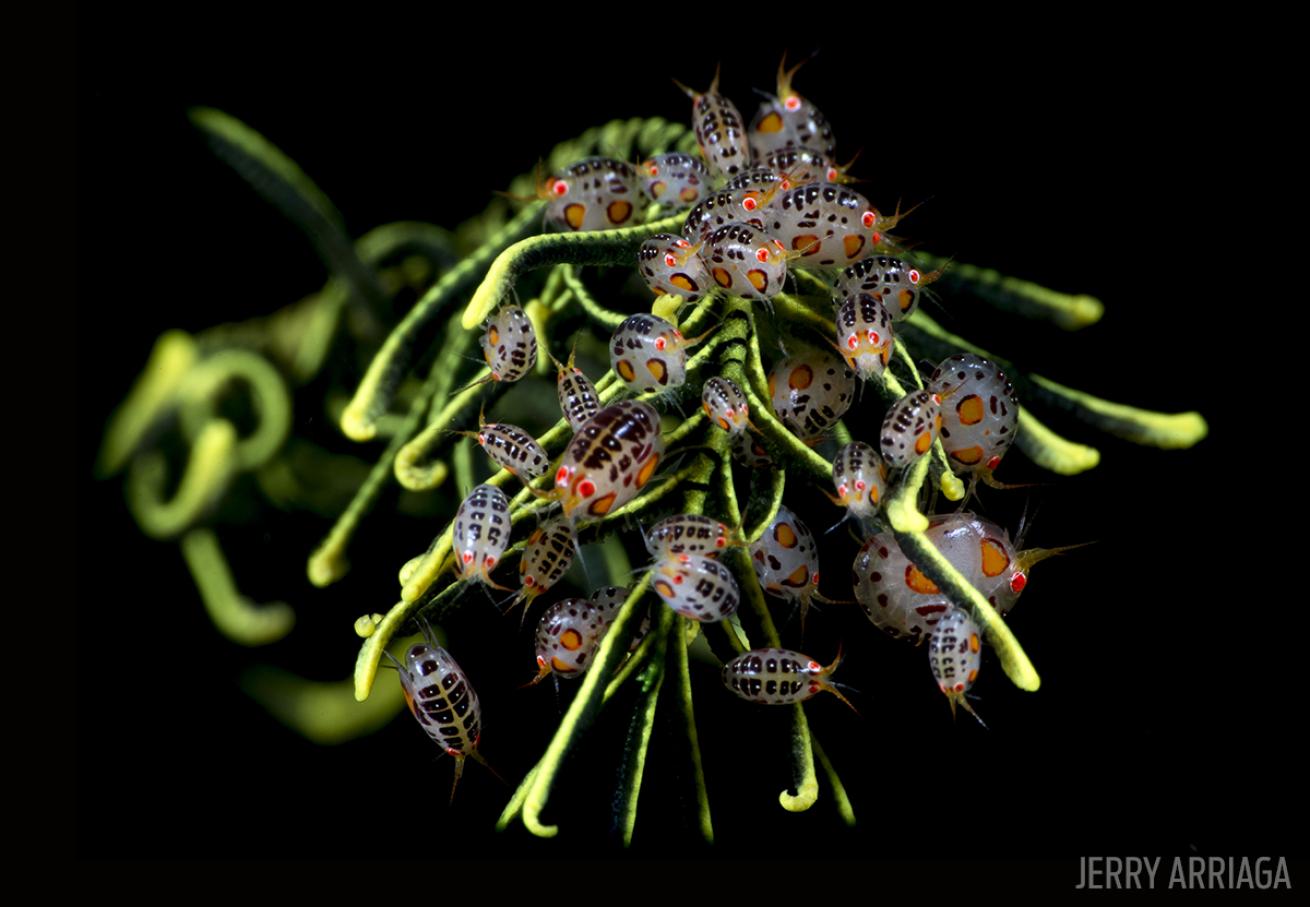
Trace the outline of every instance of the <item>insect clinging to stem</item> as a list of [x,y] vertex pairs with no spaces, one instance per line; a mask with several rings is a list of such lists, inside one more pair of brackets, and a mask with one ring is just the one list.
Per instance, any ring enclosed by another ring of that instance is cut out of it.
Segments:
[[745,652],[725,664],[720,673],[726,687],[747,701],[769,705],[784,705],[806,701],[821,692],[830,692],[859,715],[854,706],[827,678],[833,674],[843,659],[840,650],[832,663],[826,666],[802,653],[782,648],[762,648]]
[[979,627],[965,611],[953,607],[936,625],[930,638],[928,650],[930,666],[939,688],[948,699],[953,717],[958,703],[986,728],[984,723],[967,701],[966,694],[977,678],[981,664],[982,635]]

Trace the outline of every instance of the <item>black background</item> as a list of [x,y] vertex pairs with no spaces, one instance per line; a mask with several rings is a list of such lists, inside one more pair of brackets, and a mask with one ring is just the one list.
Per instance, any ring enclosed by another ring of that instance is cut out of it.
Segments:
[[[843,156],[865,149],[856,171],[875,205],[928,200],[903,229],[926,248],[1107,302],[1104,321],[1076,335],[945,302],[947,324],[1033,370],[1110,398],[1168,411],[1199,409],[1211,423],[1211,438],[1191,451],[1161,453],[1102,438],[1051,414],[1048,424],[1103,449],[1101,468],[1048,486],[1030,542],[1043,547],[1096,539],[1098,545],[1041,565],[1012,622],[1044,680],[1040,693],[1019,693],[990,659],[977,689],[990,732],[950,717],[916,653],[877,638],[859,612],[835,607],[818,616],[820,658],[846,636],[851,659],[838,677],[860,689],[861,720],[825,696],[808,711],[849,786],[861,826],[842,830],[825,793],[809,815],[784,815],[775,800],[786,773],[761,750],[758,711],[744,716],[705,669],[695,682],[721,855],[779,858],[1052,860],[1042,878],[1074,885],[1078,854],[1286,854],[1294,845],[1283,823],[1304,789],[1279,662],[1261,629],[1282,607],[1230,527],[1244,517],[1229,495],[1238,473],[1227,421],[1239,400],[1216,265],[1203,255],[1235,200],[1209,126],[1223,92],[1208,79],[1205,52],[1180,36],[1068,24],[1042,38],[937,39],[928,23],[851,22],[791,39],[757,23],[704,45],[644,16],[623,25],[573,14],[455,29],[397,14],[299,24],[216,12],[169,19],[84,13],[78,27],[79,431],[81,585],[113,593],[82,596],[78,610],[78,854],[96,857],[287,856],[556,857],[605,854],[603,800],[616,750],[591,753],[566,779],[578,813],[555,812],[564,834],[549,843],[488,830],[507,793],[471,764],[453,809],[445,804],[450,769],[406,718],[370,739],[327,750],[294,739],[236,689],[239,669],[267,658],[321,679],[344,677],[354,664],[353,617],[391,604],[395,569],[439,528],[413,526],[375,555],[380,571],[317,594],[301,578],[305,549],[284,550],[275,524],[238,580],[254,598],[291,600],[301,616],[295,636],[265,653],[236,651],[209,627],[174,546],[141,538],[123,509],[120,483],[89,480],[100,431],[164,327],[192,329],[270,311],[319,287],[324,272],[304,238],[203,147],[183,117],[188,104],[212,105],[244,120],[295,159],[341,209],[353,233],[399,218],[457,224],[559,141],[616,116],[686,117],[689,104],[670,79],[703,88],[722,58],[724,91],[752,110],[751,88],[770,88],[780,50],[820,51],[796,81],[833,122]],[[487,716],[484,752],[509,778],[518,779],[544,747],[555,716],[548,693],[513,691],[530,655],[492,622],[470,623],[490,641],[471,659],[503,714]],[[694,853],[661,774],[659,727],[637,845],[646,856]],[[825,589],[843,595],[845,547],[828,573]],[[991,494],[1011,526],[1022,504]],[[1025,462],[1009,478],[1037,477]],[[821,529],[833,512],[811,508]]]

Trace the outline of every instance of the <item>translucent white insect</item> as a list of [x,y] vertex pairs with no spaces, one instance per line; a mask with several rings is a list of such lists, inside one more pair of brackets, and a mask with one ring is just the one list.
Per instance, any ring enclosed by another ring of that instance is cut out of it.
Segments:
[[836,283],[835,294],[839,299],[866,292],[882,303],[896,322],[909,317],[918,306],[924,288],[941,276],[943,271],[924,272],[901,259],[885,255],[872,255],[844,268]]
[[[705,198],[689,212],[682,229],[683,237],[693,243],[704,242],[715,230],[732,223],[748,223],[763,230],[765,222],[764,206],[757,191],[749,188],[730,191],[722,189]],[[769,195],[770,200],[777,195]]]
[[673,234],[657,234],[643,242],[638,252],[638,268],[648,287],[657,295],[669,294],[678,296],[690,302],[700,299],[711,287],[709,274],[699,255],[701,244]]
[[854,710],[853,706],[827,679],[837,668],[842,660],[840,655],[827,667],[808,656],[795,651],[779,648],[762,648],[745,652],[723,665],[721,675],[725,686],[747,701],[771,705],[784,705],[805,701],[824,691],[830,692]]
[[740,600],[740,591],[736,581],[729,569],[712,558],[694,555],[687,561],[671,558],[661,559],[656,566],[656,576],[653,583],[656,593],[679,615],[698,621],[715,621],[726,618],[736,611]]
[[511,610],[520,603],[524,604],[524,616],[536,597],[552,588],[567,572],[573,560],[577,542],[572,526],[566,520],[556,519],[540,524],[528,538],[519,566],[521,590],[506,610]]
[[642,181],[642,190],[650,200],[674,210],[696,204],[710,192],[710,174],[702,160],[692,155],[676,152],[656,155],[642,163],[638,168]]
[[660,433],[659,413],[646,403],[628,400],[605,407],[580,427],[566,449],[555,477],[556,496],[561,499],[565,518],[574,521],[582,516],[601,517],[635,497],[655,473],[664,452],[664,443]]
[[568,598],[551,605],[542,616],[538,624],[535,641],[537,663],[540,673],[527,685],[534,685],[552,674],[565,679],[580,678],[591,665],[596,650],[612,622],[602,608],[587,600],[579,598]]
[[883,216],[862,195],[846,187],[830,183],[816,182],[794,188],[777,196],[763,212],[764,230],[787,248],[802,253],[804,267],[844,267],[874,253],[894,224],[896,219]]
[[741,115],[733,103],[718,92],[719,75],[718,71],[706,93],[699,93],[679,85],[693,100],[693,125],[701,153],[713,179],[720,180],[730,178],[751,165],[751,151]]
[[479,419],[479,428],[477,432],[458,432],[463,435],[473,437],[491,460],[525,483],[544,475],[550,465],[550,459],[547,453],[526,430],[509,423],[486,423],[480,412]]
[[871,519],[880,511],[887,487],[887,468],[875,449],[863,442],[855,441],[840,448],[834,458],[833,479],[837,494],[834,502],[846,508],[851,515],[862,521]]
[[818,551],[815,538],[807,526],[787,507],[781,506],[774,518],[759,539],[750,545],[752,564],[762,587],[770,594],[799,604],[802,629],[811,601],[815,599],[825,600],[818,592],[820,577]]
[[752,153],[760,159],[777,149],[792,147],[804,147],[829,157],[835,152],[835,140],[827,120],[813,104],[796,93],[792,86],[792,79],[803,63],[787,70],[785,58],[779,64],[776,96],[763,102],[752,120],[748,135]]
[[[766,206],[779,191],[790,188],[791,184],[787,177],[773,169],[757,167],[742,172],[725,183],[720,191],[734,194],[742,200],[744,210],[750,212]],[[755,204],[748,206],[744,204],[747,198],[754,200]]]
[[851,164],[841,167],[837,166],[829,156],[806,148],[791,147],[774,150],[758,159],[761,166],[782,175],[786,183],[782,188],[786,189],[814,182],[840,182],[846,179],[845,171]]
[[872,623],[894,638],[906,638],[918,645],[931,633],[933,627],[952,606],[936,585],[930,580],[903,554],[891,532],[881,532],[867,540],[854,560],[852,579],[856,598]]
[[654,558],[661,559],[669,557],[684,560],[696,555],[713,556],[734,544],[733,532],[728,526],[707,516],[692,514],[678,514],[662,520],[645,533],[645,542],[647,549]]
[[522,308],[511,305],[506,305],[497,310],[488,324],[481,339],[485,363],[491,371],[490,380],[514,382],[519,380],[535,366],[537,359],[537,339],[531,322]]
[[605,157],[591,157],[570,165],[561,172],[546,179],[538,193],[547,199],[546,220],[561,230],[584,231],[618,228],[636,222],[636,205],[640,198],[640,179],[635,169],[625,162]]
[[456,560],[456,567],[461,579],[478,579],[485,584],[506,591],[513,591],[494,582],[490,574],[508,548],[511,532],[508,498],[498,487],[484,484],[476,487],[462,502],[455,516],[452,545]]
[[424,643],[411,646],[403,664],[388,653],[387,657],[397,669],[409,709],[428,736],[456,761],[451,793],[452,802],[462,773],[464,760],[471,757],[496,774],[477,751],[481,734],[481,715],[478,697],[466,675],[447,650],[437,645],[428,628],[424,626]]
[[748,223],[737,222],[718,227],[709,235],[701,252],[701,257],[714,282],[729,293],[747,298],[768,301],[782,290],[786,281],[788,256],[784,250],[760,229]]
[[883,373],[890,359],[894,343],[893,320],[886,308],[873,296],[863,293],[844,298],[839,306],[836,315],[837,340],[836,347],[852,370],[863,380],[868,380]]
[[957,703],[981,722],[965,696],[977,678],[981,664],[981,631],[969,615],[958,608],[952,608],[937,624],[931,636],[929,646],[929,660],[933,675],[940,689],[947,697],[954,717]]
[[715,376],[706,380],[702,392],[702,407],[707,416],[722,429],[734,435],[741,433],[749,424],[749,404],[743,391],[733,380],[719,376]]
[[[628,598],[630,591],[627,587],[613,586],[605,586],[595,590],[588,599],[605,614],[607,622],[612,623],[617,616],[618,611]],[[651,611],[643,605],[638,605],[644,611],[642,619],[631,639],[629,649],[631,651],[636,649],[649,631],[652,625]]]
[[736,433],[733,438],[733,460],[751,469],[772,467],[773,461],[757,435],[749,430]]
[[958,354],[945,359],[932,374],[927,386],[929,390],[949,399],[942,408],[941,438],[954,472],[970,474],[994,485],[992,474],[1013,441],[1017,430],[1019,404],[1013,387],[997,364],[975,354]]
[[880,450],[885,461],[891,468],[904,468],[928,452],[938,436],[942,422],[942,396],[927,390],[918,390],[907,394],[889,408],[880,431]]
[[637,314],[627,318],[615,329],[610,342],[611,366],[628,387],[636,391],[651,390],[673,390],[686,382],[686,347],[691,344],[674,325],[656,316],[648,314]]
[[600,410],[600,398],[595,388],[583,372],[575,364],[575,351],[571,351],[567,364],[562,364],[552,358],[557,368],[557,394],[563,414],[574,431]]
[[787,357],[777,363],[769,372],[769,389],[772,407],[779,418],[801,438],[806,440],[816,438],[838,421],[850,407],[855,392],[855,373],[842,362],[829,354],[815,350]]

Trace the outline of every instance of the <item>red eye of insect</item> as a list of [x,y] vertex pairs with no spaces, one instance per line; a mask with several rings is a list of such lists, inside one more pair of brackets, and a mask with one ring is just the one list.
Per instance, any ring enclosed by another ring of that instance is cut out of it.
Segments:
[[836,168],[832,168],[830,167],[827,171],[826,177],[828,181],[833,182],[837,180],[839,173]]
[[880,232],[875,231],[872,235],[872,240],[875,245],[879,245],[882,241],[882,236]]
[[484,447],[487,442],[487,439],[485,433],[479,433],[477,436],[477,440],[480,445]]
[[937,405],[941,405],[942,401],[940,395],[936,394],[932,394],[931,397],[933,402]]
[[812,584],[816,586],[820,583],[820,575],[817,570],[813,575]]
[[793,112],[797,110],[801,107],[801,101],[799,97],[795,95],[791,95],[785,99],[784,104],[787,110]]
[[870,211],[865,211],[861,218],[861,222],[865,228],[872,228],[876,222],[876,216],[874,212]]
[[716,541],[716,547],[721,548],[726,545],[726,540],[722,538],[718,538]]
[[758,206],[757,200],[753,197],[747,197],[742,202],[742,207],[748,211],[754,211]]
[[535,577],[529,574],[529,575],[524,576],[523,581],[524,586],[529,587],[535,586],[536,582]]
[[921,278],[920,272],[916,269],[911,269],[908,273],[908,277],[911,283],[917,285]]
[[789,190],[792,186],[790,179],[783,179],[780,184],[780,188],[784,191]]
[[567,194],[569,190],[569,186],[567,182],[563,180],[556,180],[550,190],[557,196],[563,196]]
[[651,165],[648,171],[651,177],[658,176],[659,170],[657,166]]
[[472,551],[467,551],[467,550],[462,553],[462,560],[464,564],[468,564],[472,562],[474,555]]
[[741,403],[737,408],[739,413],[744,415],[749,413],[749,405],[746,403]]
[[818,662],[814,661],[810,661],[807,666],[808,670],[817,672],[821,670],[822,666]]
[[673,333],[676,338],[680,341],[684,339],[679,329],[675,329]]
[[577,492],[580,496],[585,498],[594,495],[596,488],[594,482],[588,479],[583,479],[578,485]]
[[1001,460],[1001,456],[994,456],[988,460],[986,467],[990,470],[995,470],[999,464]]
[[843,498],[847,495],[849,490],[847,485],[843,483],[838,486],[839,497]]
[[489,554],[484,557],[484,562],[485,566],[489,569],[494,567],[497,562],[497,558],[493,555]]
[[853,333],[848,338],[848,344],[849,348],[853,350],[857,348],[858,344],[859,344],[858,335]]
[[1025,588],[1027,580],[1025,574],[1021,572],[1016,572],[1010,581],[1010,587],[1013,592],[1018,594]]
[[770,253],[766,246],[757,249],[755,256],[759,262],[764,263],[768,261],[770,256]]
[[880,336],[877,331],[871,329],[867,331],[867,335],[868,339],[872,344],[877,345],[880,341]]
[[684,239],[678,239],[675,244],[680,248],[689,248],[691,244],[688,240]]
[[[684,553],[678,555],[678,560],[682,563],[689,563],[691,559],[689,555]],[[682,581],[680,576],[675,578],[675,583],[681,583]]]
[[676,256],[671,253],[665,255],[664,261],[667,267],[675,267],[677,264],[677,260]]
[[656,339],[654,345],[657,350],[662,351],[666,348],[667,344],[666,337],[661,336]]
[[856,490],[863,491],[866,487],[866,483],[862,480],[856,480]]
[[775,246],[781,251],[785,251],[785,247],[780,240],[774,239],[773,241]]
[[562,465],[556,473],[555,481],[557,486],[566,486],[572,472],[570,468]]

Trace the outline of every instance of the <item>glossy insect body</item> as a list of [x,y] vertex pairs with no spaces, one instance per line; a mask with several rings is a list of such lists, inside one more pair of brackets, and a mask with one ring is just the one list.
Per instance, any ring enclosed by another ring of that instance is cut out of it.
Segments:
[[732,531],[726,525],[703,515],[682,514],[665,518],[645,533],[646,548],[655,559],[662,559],[668,557],[685,560],[697,555],[712,556],[732,544]]
[[462,502],[455,516],[452,545],[459,575],[463,579],[476,578],[496,588],[505,588],[492,581],[490,574],[508,548],[511,532],[508,497],[496,486],[483,484],[476,487]]
[[765,222],[765,206],[761,202],[756,191],[748,188],[729,191],[721,190],[707,197],[689,212],[682,229],[682,236],[693,243],[705,241],[714,231],[729,224],[741,222],[763,229]]
[[640,177],[631,165],[613,158],[595,157],[582,160],[565,168],[563,172],[546,180],[540,193],[548,199],[546,214],[547,221],[561,229],[572,231],[613,229],[634,223],[637,212],[635,206],[640,197]]
[[1013,441],[1017,428],[1019,405],[1013,387],[996,363],[974,354],[958,354],[945,359],[933,373],[928,383],[928,389],[948,399],[942,408],[941,439],[954,471],[990,477]]
[[850,368],[864,381],[882,374],[889,361],[894,343],[893,319],[882,303],[869,294],[860,293],[842,300],[836,315],[837,347]]
[[537,359],[537,339],[531,322],[522,308],[508,304],[497,310],[487,327],[481,339],[485,361],[490,370],[492,381],[518,381],[535,366]]
[[751,165],[751,151],[741,115],[733,103],[718,92],[718,72],[708,90],[703,94],[687,91],[693,98],[693,125],[700,150],[713,179],[722,180],[730,178]]
[[838,421],[850,407],[855,392],[855,373],[835,357],[817,350],[784,358],[774,366],[769,375],[769,388],[772,406],[776,414],[802,439],[815,438]]
[[789,147],[772,151],[760,158],[760,165],[783,176],[785,183],[783,190],[813,182],[840,182],[844,175],[842,169],[835,165],[829,156],[806,148]]
[[811,601],[816,596],[820,576],[817,546],[813,535],[805,524],[791,511],[783,505],[761,537],[750,546],[752,563],[762,587],[768,593],[800,604],[802,627]]
[[838,495],[837,502],[848,509],[849,513],[861,520],[873,518],[881,507],[887,485],[887,468],[875,449],[865,443],[856,441],[846,445],[838,450],[833,465],[833,480]]
[[610,342],[611,366],[628,387],[636,391],[651,390],[673,390],[686,382],[686,347],[688,343],[678,329],[665,320],[651,314],[637,314],[627,318],[615,329]]
[[880,434],[880,445],[882,456],[891,468],[904,468],[928,452],[937,437],[942,423],[941,408],[942,401],[940,396],[927,390],[918,390],[908,394],[890,407],[885,417]]
[[672,234],[657,234],[643,242],[638,252],[638,268],[648,287],[658,295],[669,294],[678,296],[688,301],[697,301],[711,288],[709,274],[698,253],[702,245]]
[[938,277],[940,272],[926,274],[901,259],[884,255],[872,255],[844,268],[835,287],[835,296],[843,298],[867,293],[882,303],[896,322],[909,317],[919,304],[922,289]]
[[572,351],[566,365],[555,361],[557,368],[557,393],[562,412],[572,429],[576,432],[578,428],[601,409],[598,392],[580,368],[576,368],[574,355]]
[[406,701],[412,713],[426,732],[444,751],[455,759],[456,765],[451,793],[452,800],[462,772],[464,759],[470,757],[485,764],[477,752],[481,734],[481,716],[478,698],[468,678],[450,654],[433,640],[425,628],[425,643],[412,646],[407,653],[404,665],[392,658],[398,670]]
[[739,586],[729,569],[710,557],[694,556],[686,561],[668,557],[658,562],[653,585],[658,595],[679,615],[698,621],[716,621],[728,617],[737,609],[740,599]]
[[981,631],[969,615],[958,608],[953,608],[937,624],[931,636],[929,646],[929,660],[933,675],[941,691],[947,696],[953,716],[958,703],[977,718],[976,714],[966,698],[966,694],[976,680],[981,664]]
[[580,677],[590,667],[595,651],[610,625],[611,620],[601,608],[585,599],[569,598],[556,603],[546,610],[539,621],[536,636],[536,659],[540,672],[531,683],[536,683],[553,673],[566,679]]
[[844,267],[873,253],[891,224],[860,194],[842,186],[830,183],[814,182],[792,189],[777,196],[764,212],[764,229],[787,248],[801,253],[806,267]]
[[660,434],[659,414],[647,404],[630,400],[616,403],[601,410],[579,428],[566,450],[555,477],[556,492],[561,497],[564,516],[571,521],[583,516],[601,517],[635,497],[654,474],[664,451],[664,444]]
[[1003,527],[972,513],[962,512],[932,517],[926,535],[965,577],[1003,615],[1013,608],[1028,583],[1028,574],[1032,566],[1048,557],[1068,551],[1070,547],[1018,550]]
[[781,248],[760,229],[747,223],[740,222],[727,224],[714,230],[706,241],[701,256],[714,282],[729,293],[766,302],[783,289],[787,274],[787,257]]
[[[791,184],[785,176],[767,168],[752,168],[739,174],[724,184],[721,191],[737,194],[742,200],[744,210],[753,211],[766,206],[779,191],[789,189]],[[745,199],[752,199],[756,204],[752,206],[744,205]]]
[[702,160],[692,155],[676,152],[654,155],[639,166],[643,191],[650,200],[674,210],[696,204],[710,192],[710,174]]
[[751,469],[769,467],[773,465],[773,461],[758,437],[750,430],[736,433],[733,440],[733,460]]
[[550,459],[547,453],[528,432],[517,426],[507,423],[482,423],[474,436],[483,450],[494,463],[510,472],[522,481],[528,482],[543,475],[549,467]]
[[736,435],[743,431],[749,423],[749,405],[746,397],[741,388],[732,380],[719,376],[708,378],[703,386],[702,403],[704,411],[709,418],[722,429]]
[[805,701],[826,690],[851,705],[827,680],[840,664],[840,657],[826,667],[808,656],[795,651],[779,648],[763,648],[745,652],[725,664],[721,673],[724,684],[740,697],[752,702],[771,705],[785,705]]
[[882,532],[868,539],[855,558],[852,578],[856,598],[873,624],[895,638],[907,638],[917,645],[924,640],[952,605],[936,585],[921,572],[902,552],[891,532]]
[[761,158],[780,148],[804,147],[829,157],[835,152],[835,139],[826,119],[813,104],[796,93],[792,87],[792,79],[801,64],[788,70],[784,61],[779,65],[776,96],[763,102],[752,120],[749,132],[750,146],[755,157]]
[[[589,596],[589,601],[602,611],[608,624],[612,623],[617,616],[619,610],[626,601],[630,593],[629,588],[616,586],[606,586],[598,589]],[[633,635],[629,645],[629,650],[635,650],[652,626],[651,611],[643,605],[639,605],[644,611],[642,619]]]
[[511,610],[520,601],[525,603],[525,612],[536,597],[553,587],[566,573],[573,560],[576,543],[576,536],[570,524],[561,518],[540,524],[529,537],[519,567],[521,590],[515,602],[510,605]]

